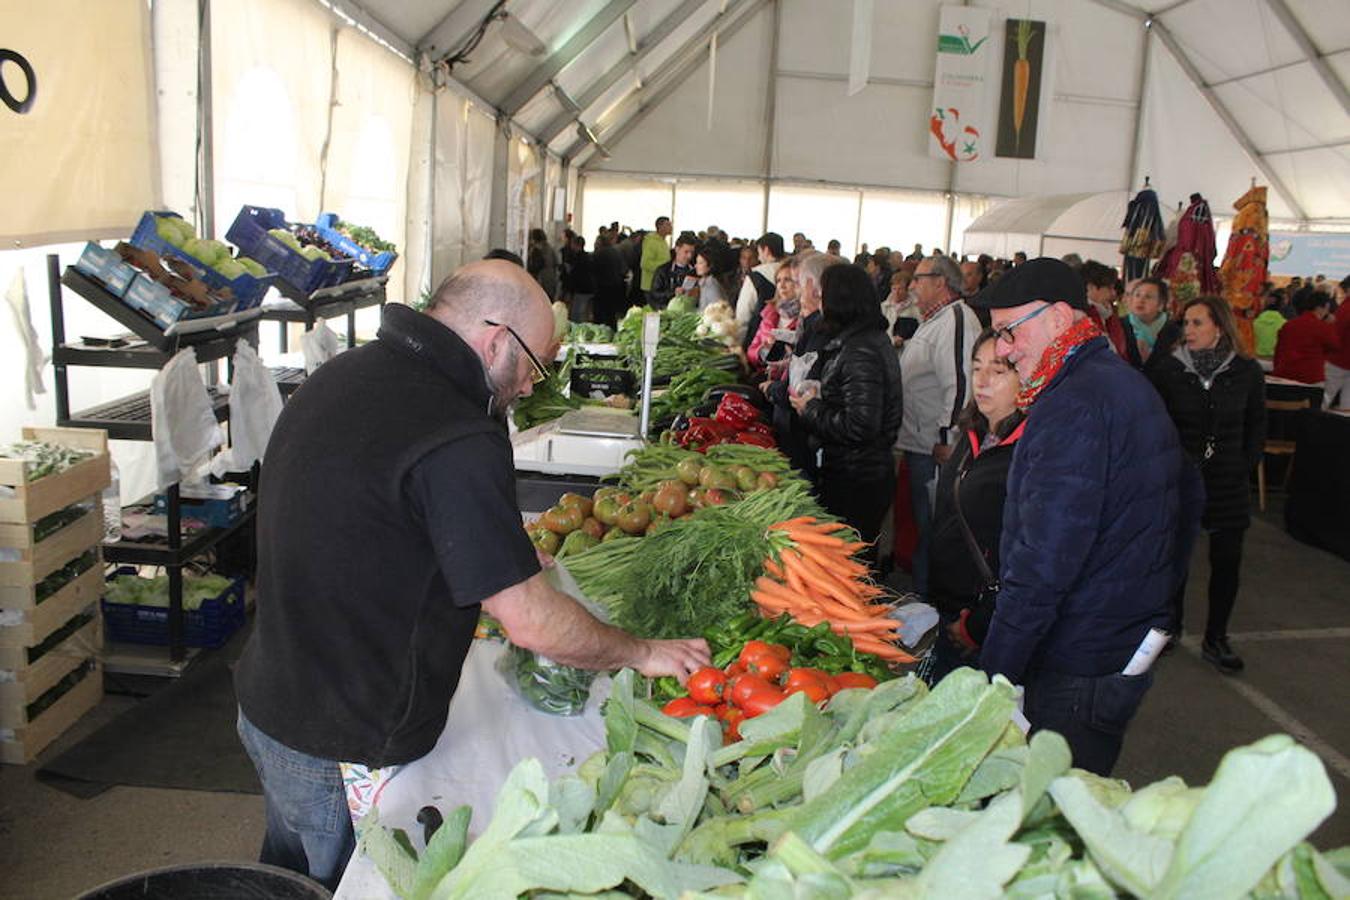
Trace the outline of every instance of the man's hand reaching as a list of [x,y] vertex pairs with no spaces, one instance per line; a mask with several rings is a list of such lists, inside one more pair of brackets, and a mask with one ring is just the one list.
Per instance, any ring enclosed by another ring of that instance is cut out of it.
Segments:
[[699,639],[641,640],[639,644],[645,658],[635,666],[640,673],[649,677],[674,676],[683,685],[691,673],[710,664],[711,658],[706,640]]

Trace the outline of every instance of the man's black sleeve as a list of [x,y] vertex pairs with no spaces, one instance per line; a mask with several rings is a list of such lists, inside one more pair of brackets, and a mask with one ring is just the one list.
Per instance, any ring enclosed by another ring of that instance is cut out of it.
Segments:
[[426,527],[426,532],[457,607],[476,605],[507,588],[523,582],[541,570],[537,555],[523,528],[517,502],[510,444],[502,434],[479,433],[459,438],[429,453],[411,469],[404,483],[404,496]]

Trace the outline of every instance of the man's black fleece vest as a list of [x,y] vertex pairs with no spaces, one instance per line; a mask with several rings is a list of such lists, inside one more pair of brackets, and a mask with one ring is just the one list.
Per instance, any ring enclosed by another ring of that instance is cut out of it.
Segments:
[[478,616],[478,607],[456,608],[426,533],[402,495],[405,474],[430,451],[469,433],[488,433],[510,452],[504,427],[488,415],[489,395],[480,360],[460,338],[438,322],[403,305],[386,306],[378,341],[342,354],[322,366],[287,403],[270,439],[262,472],[258,514],[257,613],[255,631],[237,667],[236,689],[244,715],[265,733],[292,748],[321,758],[380,766],[408,762],[428,753],[439,737]]

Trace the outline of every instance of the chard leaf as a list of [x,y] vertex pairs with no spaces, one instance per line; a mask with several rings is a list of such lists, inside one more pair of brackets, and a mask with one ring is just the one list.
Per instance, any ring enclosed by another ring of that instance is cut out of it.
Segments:
[[378,810],[373,806],[369,813],[361,819],[357,826],[358,851],[365,854],[376,866],[396,895],[402,897],[410,895],[416,882],[417,857],[406,842],[406,835],[400,841],[393,831],[379,823]]
[[620,751],[611,755],[599,780],[594,812],[603,813],[611,807],[622,790],[635,762],[632,752]]
[[635,702],[633,690],[635,674],[632,669],[623,669],[615,675],[612,680],[610,693],[603,706],[603,715],[608,749],[610,753],[633,751],[639,730],[634,706]]
[[1175,840],[1185,827],[1204,793],[1204,789],[1189,789],[1180,777],[1171,776],[1143,788],[1135,793],[1120,809],[1132,829]]
[[905,873],[917,873],[926,863],[927,857],[922,851],[918,841],[907,832],[883,831],[875,834],[865,849],[840,861],[842,868],[858,876],[872,877]]
[[435,900],[510,900],[533,891],[544,890],[586,894],[612,889],[629,880],[655,898],[675,898],[686,891],[700,891],[741,881],[740,877],[730,870],[672,862],[661,855],[634,834],[591,834],[526,837],[497,846],[485,859],[488,864],[469,871],[462,866],[452,871],[437,888]]
[[678,826],[678,835],[668,842],[667,852],[675,846],[692,828],[702,807],[709,788],[709,783],[706,775],[709,755],[720,741],[720,730],[712,725],[712,720],[705,716],[698,716],[693,721],[680,779],[669,789],[656,807],[655,812],[666,824]]
[[1024,823],[1029,819],[1037,804],[1045,794],[1051,782],[1068,771],[1072,763],[1072,753],[1065,739],[1056,732],[1042,731],[1034,735],[1028,745],[1027,761],[1020,775],[1020,792],[1023,806],[1020,820]]
[[906,831],[915,836],[933,841],[948,841],[982,816],[980,812],[954,809],[947,807],[929,807],[912,815],[905,824]]
[[1023,746],[996,750],[990,753],[976,768],[956,802],[958,804],[970,803],[988,798],[1017,786],[1020,782],[1029,753],[1028,747]]
[[583,830],[595,807],[596,793],[590,786],[576,776],[565,776],[552,783],[550,791],[550,805],[558,812],[558,830],[563,833],[575,833]]
[[1157,889],[1157,896],[1194,898],[1240,896],[1250,890],[1270,867],[1314,830],[1335,808],[1335,792],[1319,758],[1287,735],[1274,735],[1227,753],[1177,842],[1171,863]]
[[865,848],[878,830],[898,830],[909,817],[924,807],[952,802],[959,795],[971,773],[1001,735],[1014,709],[1012,685],[1000,677],[991,685],[979,671],[962,668],[943,679],[933,691],[917,702],[894,731],[878,737],[870,746],[871,753],[845,772],[829,792],[798,808],[787,823],[823,855],[836,858]]
[[1005,884],[1014,877],[1030,855],[1031,847],[1009,841],[1021,824],[1023,808],[1020,792],[1015,791],[1000,796],[983,811],[972,815],[967,825],[951,837],[925,867],[918,878],[918,884],[925,896],[970,898],[976,900],[1000,898]]
[[825,793],[843,775],[843,763],[847,748],[839,747],[813,759],[807,764],[803,777],[802,792],[803,802],[808,802]]
[[472,807],[461,805],[453,810],[435,833],[417,862],[412,889],[408,895],[413,900],[426,900],[443,877],[458,864],[463,855],[467,841],[467,834],[472,814]]
[[1162,879],[1173,853],[1172,841],[1132,829],[1120,811],[1103,805],[1093,793],[1088,780],[1077,769],[1069,775],[1058,778],[1050,785],[1050,793],[1063,814],[1080,836],[1095,863],[1111,881],[1137,896],[1151,896],[1154,888]]

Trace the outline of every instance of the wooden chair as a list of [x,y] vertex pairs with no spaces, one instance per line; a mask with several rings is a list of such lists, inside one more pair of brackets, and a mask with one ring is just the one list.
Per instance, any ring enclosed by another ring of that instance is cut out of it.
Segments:
[[[1290,457],[1284,476],[1284,485],[1287,487],[1293,469],[1296,444],[1294,440],[1278,439],[1267,439],[1264,444],[1263,456],[1257,467],[1259,510],[1266,511],[1266,477],[1264,455],[1280,455]],[[1311,409],[1311,400],[1305,399],[1287,401],[1267,399],[1265,403],[1268,412],[1288,413]]]

